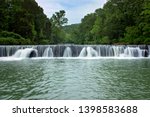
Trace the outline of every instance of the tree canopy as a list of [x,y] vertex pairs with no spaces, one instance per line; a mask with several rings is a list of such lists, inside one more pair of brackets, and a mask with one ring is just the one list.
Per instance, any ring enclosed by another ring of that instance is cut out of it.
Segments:
[[77,42],[84,44],[150,44],[150,1],[148,0],[108,0],[104,7],[98,9],[93,13],[87,15],[82,19],[81,24],[80,24],[78,29],[80,33],[77,33],[76,38]]
[[102,8],[96,9],[94,13],[88,14],[82,19],[80,24],[74,24],[66,26],[68,20],[65,16],[66,12],[62,10],[55,12],[51,18],[49,18],[44,14],[43,9],[39,6],[35,0],[0,0],[0,44],[54,44],[65,43],[88,44],[150,44],[150,0],[107,0],[106,4]]
[[51,29],[51,22],[43,12],[43,9],[34,1],[36,0],[0,0],[0,30],[3,31],[13,32],[18,34],[22,36],[22,37],[32,41],[31,43],[37,43],[35,44],[41,43],[43,39],[46,39],[50,41]]

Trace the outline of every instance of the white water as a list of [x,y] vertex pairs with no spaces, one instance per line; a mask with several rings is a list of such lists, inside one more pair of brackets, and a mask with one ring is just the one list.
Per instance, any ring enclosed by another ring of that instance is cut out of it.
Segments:
[[91,47],[87,47],[87,57],[97,57],[98,55],[97,51],[95,50]]
[[113,47],[114,55],[115,57],[119,57],[123,52],[124,54],[124,47],[120,46],[115,47],[114,45]]
[[72,51],[70,47],[66,47],[66,49],[64,51],[63,57],[72,57]]
[[[150,51],[150,46],[136,46],[138,45],[131,46],[119,45],[121,46],[105,45],[91,45],[93,46],[87,45],[74,45],[70,46],[62,45],[54,45],[56,46],[51,45],[45,46],[40,45],[38,46],[0,46],[0,59],[17,58],[31,58],[33,57],[39,59],[49,58],[58,59],[77,59],[81,58],[86,59],[93,59],[114,58],[124,59],[137,58],[150,58]],[[22,48],[23,49],[20,49],[18,48]],[[145,57],[148,56],[149,56],[149,57]]]
[[86,52],[86,47],[84,47],[81,51],[79,55],[79,57],[86,57],[87,53]]
[[48,47],[49,48],[46,48],[42,56],[43,57],[53,57],[53,53],[52,48]]
[[150,58],[150,46],[148,46],[149,56]]
[[127,47],[124,51],[124,53],[119,55],[122,57],[143,57],[145,50],[142,50],[138,47]]
[[98,52],[91,47],[86,47],[88,48],[84,47],[81,51],[79,57],[97,57],[98,56]]
[[16,53],[11,57],[18,58],[29,58],[31,53],[34,52],[36,54],[36,58],[38,54],[37,55],[37,50],[32,48],[27,48],[25,49],[20,49],[16,51]]
[[[114,47],[109,47],[109,49],[105,47],[104,49],[103,47],[103,51],[105,51],[106,55],[105,57],[129,57],[127,58],[132,57],[143,57],[145,52],[145,50],[143,50],[138,47],[126,47],[126,48],[119,46],[121,47],[117,46],[119,47],[112,46]],[[83,47],[83,48],[80,53],[79,56],[80,57],[103,57],[101,56],[102,52],[101,48],[99,48],[99,52],[98,52],[94,49],[91,47]],[[33,50],[36,54],[37,57],[37,50],[32,48],[27,48],[25,49],[19,49],[13,56],[13,57],[20,58],[28,58]],[[42,56],[43,57],[51,57],[55,56],[53,54],[52,48],[48,47],[49,48],[46,48]],[[70,47],[66,47],[63,54],[63,57],[72,57],[72,51]]]

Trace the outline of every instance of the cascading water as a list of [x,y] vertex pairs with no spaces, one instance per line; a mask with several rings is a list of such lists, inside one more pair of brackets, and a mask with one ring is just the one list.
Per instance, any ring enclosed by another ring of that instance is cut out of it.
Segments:
[[8,57],[13,55],[17,50],[21,48],[20,46],[0,46],[0,57],[6,57],[7,56]]
[[18,58],[22,58],[41,57],[121,57],[125,58],[132,57],[150,57],[150,46],[148,45],[115,45],[117,46],[113,45],[34,45],[36,46],[31,45],[28,46],[0,46],[0,57],[10,57],[10,56]]
[[85,46],[81,51],[79,55],[79,57],[86,57],[87,53],[86,48]]
[[150,58],[150,44],[148,47],[148,55]]
[[70,47],[66,47],[66,49],[64,51],[63,57],[72,57],[72,51]]
[[98,53],[98,56],[103,57],[108,57],[115,56],[115,52],[117,54],[118,53],[118,49],[117,48],[119,47],[107,45],[99,45],[101,46],[97,46],[96,49]]
[[95,50],[91,47],[86,47],[88,48],[84,47],[81,51],[79,57],[97,57],[98,55],[97,51]]
[[113,46],[114,55],[115,57],[119,57],[123,52],[124,54],[124,51],[125,47],[123,46]]
[[28,48],[24,49],[21,49],[17,50],[17,52],[11,57],[20,58],[26,58],[37,57],[37,50],[32,48]]
[[95,50],[91,47],[87,47],[87,57],[97,57],[98,55],[97,51]]
[[145,52],[145,50],[143,50],[138,47],[127,47],[124,51],[124,53],[120,55],[123,57],[143,57]]
[[52,48],[48,47],[49,48],[46,48],[42,56],[43,57],[53,57],[53,53]]

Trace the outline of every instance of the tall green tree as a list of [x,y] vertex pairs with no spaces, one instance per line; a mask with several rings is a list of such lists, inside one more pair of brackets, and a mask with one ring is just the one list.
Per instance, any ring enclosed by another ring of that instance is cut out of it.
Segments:
[[60,12],[54,12],[56,13],[52,15],[54,16],[51,17],[52,26],[53,24],[54,26],[59,28],[63,26],[65,24],[67,24],[68,20],[65,16],[65,11],[63,10],[58,11]]
[[79,43],[83,44],[86,43],[94,43],[94,41],[92,37],[93,35],[91,33],[92,28],[96,19],[95,14],[96,13],[91,13],[93,14],[89,14],[87,15],[83,18],[79,27],[79,34],[78,35],[79,39]]
[[139,26],[142,32],[142,35],[145,37],[150,37],[150,1],[148,2],[147,0],[144,5],[143,11],[142,11],[140,15],[142,17],[140,18],[141,20],[139,24]]
[[67,24],[68,20],[65,16],[65,11],[63,10],[58,11],[60,12],[55,12],[55,15],[54,13],[50,20],[52,24],[52,36],[51,34],[52,43],[56,44],[61,43],[63,43],[65,35],[65,34],[62,29],[62,26],[66,24]]

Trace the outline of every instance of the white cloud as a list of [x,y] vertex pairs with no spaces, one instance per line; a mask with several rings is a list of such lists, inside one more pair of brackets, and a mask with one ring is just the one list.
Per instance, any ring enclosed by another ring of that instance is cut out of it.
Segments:
[[44,13],[50,18],[54,13],[60,10],[65,10],[66,12],[66,17],[67,17],[69,21],[68,23],[70,24],[75,23],[79,23],[81,20],[86,14],[94,12],[96,9],[102,7],[105,2],[106,4],[106,0],[35,0],[38,2],[39,6],[40,6],[44,9]]
[[74,8],[70,10],[67,10],[67,16],[72,24],[72,22],[75,23],[79,23],[83,17],[89,13],[92,13],[93,12],[98,8],[102,7],[105,2],[105,0],[102,1],[104,2],[99,2],[99,0],[95,0],[94,2],[84,5],[79,6]]
[[53,16],[51,15],[53,14],[57,11],[58,11],[66,8],[64,7],[60,4],[58,3],[60,2],[55,2],[58,0],[53,1],[55,0],[35,0],[38,2],[39,6],[40,6],[44,9],[44,13],[49,17]]

